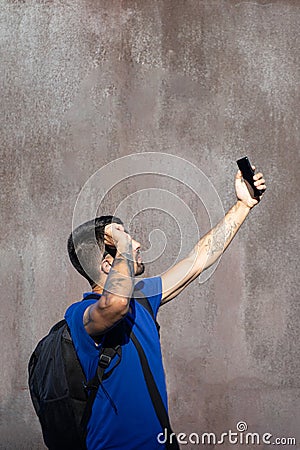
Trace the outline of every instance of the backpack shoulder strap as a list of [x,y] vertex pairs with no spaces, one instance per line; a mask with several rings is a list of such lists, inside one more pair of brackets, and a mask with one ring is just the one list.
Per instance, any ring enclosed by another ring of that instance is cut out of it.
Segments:
[[[96,374],[90,381],[86,383],[85,387],[89,394],[85,410],[82,417],[81,423],[81,427],[86,436],[88,422],[91,415],[93,403],[96,397],[99,386],[101,385],[105,394],[107,397],[116,413],[117,413],[116,406],[102,384],[102,380],[107,379],[112,373],[121,361],[122,351],[121,342],[122,344],[125,334],[124,324],[121,322],[114,327],[112,334],[109,330],[105,335],[102,347],[100,351],[97,370]],[[109,371],[107,370],[116,355],[118,356],[118,360]]]
[[[86,379],[80,362],[76,353],[68,326],[66,325],[63,331],[62,336],[62,349],[65,366],[66,375],[68,382],[69,388],[72,398],[79,400],[86,401],[87,397],[86,393],[82,385]],[[82,382],[81,384],[79,381],[80,379]]]
[[[116,345],[115,347],[103,347],[100,353],[99,358],[98,364],[97,371],[94,377],[88,382],[85,385],[86,392],[90,391],[80,425],[84,435],[86,438],[87,427],[92,411],[93,404],[95,400],[99,386],[102,384],[102,380],[108,377],[115,368],[121,361],[121,350],[122,350],[120,345]],[[116,354],[119,356],[119,360],[114,367],[109,373],[105,373],[105,371],[109,366],[111,362]],[[112,402],[112,405],[115,409],[115,406]]]

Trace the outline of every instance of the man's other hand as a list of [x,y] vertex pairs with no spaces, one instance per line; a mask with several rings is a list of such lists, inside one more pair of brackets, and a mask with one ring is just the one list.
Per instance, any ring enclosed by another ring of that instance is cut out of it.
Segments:
[[118,244],[131,239],[129,234],[128,233],[124,231],[124,229],[123,225],[116,223],[112,223],[105,226],[104,242],[106,246],[118,248]]

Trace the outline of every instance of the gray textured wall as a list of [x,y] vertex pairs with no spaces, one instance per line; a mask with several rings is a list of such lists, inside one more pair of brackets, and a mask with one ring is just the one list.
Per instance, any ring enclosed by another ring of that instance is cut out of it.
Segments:
[[[262,203],[252,213],[209,280],[201,284],[196,281],[180,297],[161,309],[162,341],[173,426],[177,432],[220,432],[235,428],[238,420],[246,420],[250,431],[297,438],[297,446],[275,446],[279,448],[300,448],[299,357],[299,307],[297,270],[299,215],[296,205],[299,197],[299,41],[300,1],[189,0],[129,1],[81,0],[1,0],[1,214],[1,402],[0,449],[44,449],[28,394],[26,364],[34,345],[63,314],[66,307],[88,287],[69,265],[65,248],[77,196],[84,184],[95,171],[116,158],[133,153],[155,151],[159,163],[162,151],[180,156],[199,167],[213,183],[226,210],[234,201],[233,179],[235,172],[235,159],[247,153],[268,178],[269,188]],[[200,200],[185,184],[168,177],[147,175],[132,177],[112,189],[100,206],[102,212],[114,211],[123,198],[141,188],[158,187],[171,190],[190,208],[204,234],[209,228],[207,213]],[[159,273],[171,264],[178,253],[180,231],[174,219],[163,211],[143,211],[132,223],[132,230],[147,249],[151,230],[158,227],[166,233],[167,251],[146,270],[148,275]],[[189,238],[183,249],[186,253],[197,240],[183,229]],[[223,444],[220,448],[251,448],[243,445]],[[184,173],[185,180],[195,175]]]

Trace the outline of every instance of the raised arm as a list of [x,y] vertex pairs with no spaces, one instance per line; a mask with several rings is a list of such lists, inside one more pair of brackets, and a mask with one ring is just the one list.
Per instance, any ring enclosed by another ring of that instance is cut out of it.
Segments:
[[86,309],[83,320],[86,330],[92,337],[103,333],[114,326],[118,322],[127,314],[134,285],[134,265],[132,243],[130,235],[125,232],[123,226],[118,224],[113,223],[105,228],[105,243],[116,248],[117,252],[106,280],[102,294],[98,302]]
[[[221,221],[204,236],[200,240],[191,251],[188,256],[162,275],[162,304],[167,302],[175,297],[203,271],[216,262],[228,246],[244,221],[252,208],[260,201],[252,198],[242,178],[241,172],[238,170],[235,181],[235,186],[237,198],[237,202],[227,213]],[[265,182],[261,173],[254,175],[255,184],[258,189],[262,190],[266,189]]]

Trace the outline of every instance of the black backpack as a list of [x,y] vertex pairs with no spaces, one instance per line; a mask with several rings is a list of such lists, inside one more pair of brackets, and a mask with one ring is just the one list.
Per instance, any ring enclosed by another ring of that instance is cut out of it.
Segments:
[[[39,342],[30,358],[28,367],[29,379],[29,386],[32,402],[40,422],[45,444],[51,450],[86,450],[86,435],[88,423],[97,391],[102,381],[110,375],[121,360],[122,352],[121,342],[124,336],[124,320],[113,329],[113,333],[106,333],[104,344],[99,356],[97,372],[92,380],[86,380],[84,373],[76,353],[66,321],[62,320],[51,328],[50,333]],[[155,410],[163,429],[167,429],[169,436],[172,432],[168,416],[141,345],[132,331],[128,329],[125,331],[134,344],[139,355],[146,382]],[[155,320],[151,306],[148,300],[139,290],[135,300],[144,306],[151,315],[159,332],[159,326]],[[119,356],[117,362],[111,370],[105,372],[115,355]],[[168,448],[179,449],[177,442],[173,436],[173,444],[166,444]],[[83,299],[99,298],[98,295],[91,294]]]

